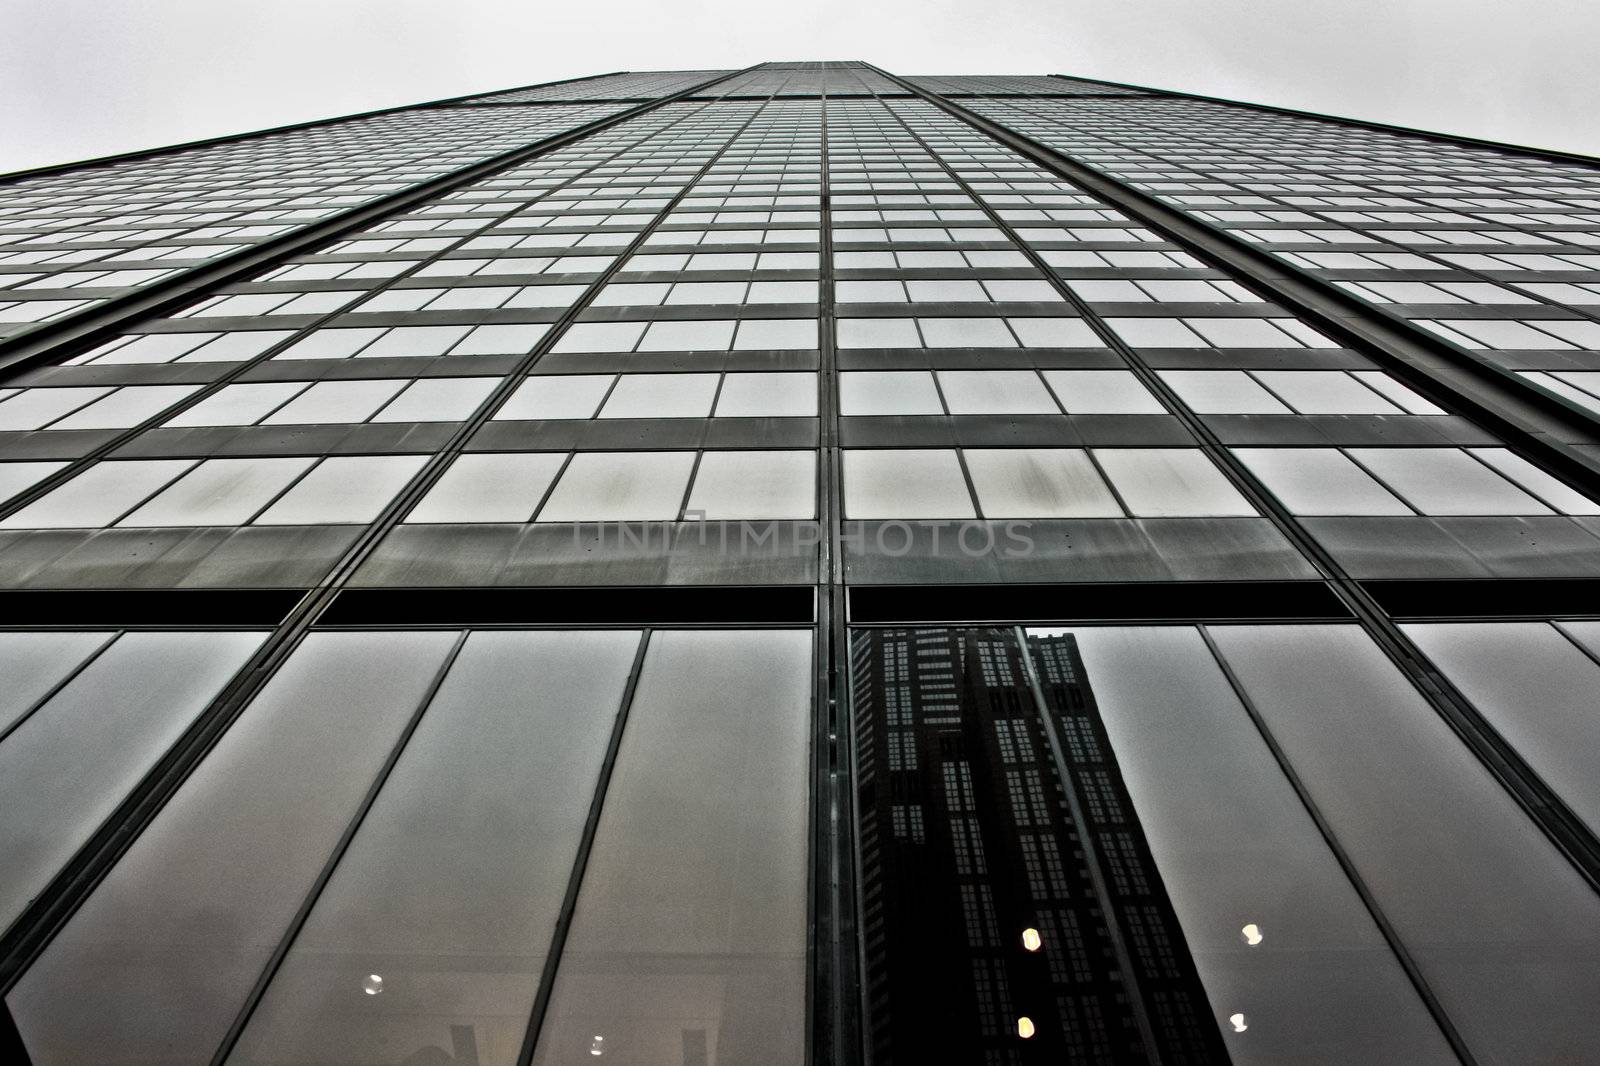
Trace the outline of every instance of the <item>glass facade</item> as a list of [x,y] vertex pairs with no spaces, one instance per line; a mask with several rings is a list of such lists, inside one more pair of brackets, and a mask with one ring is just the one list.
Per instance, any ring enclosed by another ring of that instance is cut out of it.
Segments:
[[1593,784],[1600,649],[1600,398],[1600,170],[1593,161],[1061,76],[901,76],[853,61],[596,75],[18,175],[0,188],[0,767],[0,1047],[26,1063],[494,1064],[1119,1063],[1568,1063],[1600,1059],[1600,790]]

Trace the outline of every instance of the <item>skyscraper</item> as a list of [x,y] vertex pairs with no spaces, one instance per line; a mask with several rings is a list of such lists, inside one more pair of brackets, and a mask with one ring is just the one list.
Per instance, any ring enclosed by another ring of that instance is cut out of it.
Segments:
[[908,77],[846,62],[599,75],[20,174],[0,185],[0,679],[0,1044],[27,1063],[563,1064],[1556,1063],[1600,1060],[1600,714],[1600,168],[1581,158],[1071,77]]

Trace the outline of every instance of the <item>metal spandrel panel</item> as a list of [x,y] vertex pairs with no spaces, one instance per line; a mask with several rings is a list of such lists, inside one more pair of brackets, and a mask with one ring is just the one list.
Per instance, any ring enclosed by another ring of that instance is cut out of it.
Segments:
[[326,633],[309,635],[14,987],[7,1002],[34,1066],[125,1065],[157,1061],[175,1066],[209,1064],[266,962],[457,637],[451,632],[420,633]]

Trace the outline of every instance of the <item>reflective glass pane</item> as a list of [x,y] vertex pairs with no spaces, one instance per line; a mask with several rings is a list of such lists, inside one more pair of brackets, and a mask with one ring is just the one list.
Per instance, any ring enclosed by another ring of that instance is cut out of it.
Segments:
[[703,511],[705,519],[801,519],[814,517],[816,512],[816,456],[812,451],[708,451],[701,456],[686,512]]
[[1124,517],[1121,509],[1084,451],[1075,449],[965,449],[964,456],[985,518],[1069,517]]
[[124,526],[190,526],[243,524],[300,476],[315,461],[309,458],[254,458],[250,459],[211,459],[203,462],[118,523]]
[[1212,627],[1222,653],[1462,1035],[1482,1062],[1555,1062],[1600,1056],[1600,1019],[1591,1008],[1600,994],[1600,898],[1368,638],[1354,625]]
[[208,1063],[290,921],[456,639],[453,633],[325,633],[309,635],[11,991],[7,1002],[35,1066],[62,1064]]
[[1180,516],[1224,516],[1255,515],[1255,510],[1199,449],[1095,449],[1093,454],[1134,516],[1145,517]]
[[843,454],[843,474],[846,517],[865,519],[965,518],[976,516],[956,452],[952,450],[920,449],[890,449],[886,450],[846,450]]
[[426,1059],[463,1046],[460,1026],[469,1027],[480,1065],[515,1064],[598,775],[639,638],[637,631],[608,632],[478,632],[470,636],[254,1014],[230,1061],[338,1064]]
[[403,520],[412,523],[529,522],[535,510],[567,458],[566,453],[479,453],[459,456]]
[[[1408,1062],[1453,1063],[1455,1059],[1367,910],[1196,631],[1186,627],[1086,628],[1073,631],[1111,744],[1234,1064]],[[1227,1019],[1243,1013],[1247,1028],[1241,1033]]]
[[639,1063],[701,1062],[799,1064],[805,1060],[808,791],[811,637],[805,631],[658,632],[653,635],[628,721],[535,1058],[543,1066],[593,1062],[594,1037]]
[[373,521],[390,501],[425,464],[427,457],[419,455],[387,455],[383,456],[335,456],[323,460],[255,520],[258,525],[336,524],[366,523]]
[[580,522],[674,520],[678,517],[695,458],[694,452],[588,452],[575,454],[536,519],[540,522]]
[[124,634],[0,743],[0,851],[7,859],[0,867],[0,928],[9,923],[82,845],[262,641],[263,633],[143,632]]

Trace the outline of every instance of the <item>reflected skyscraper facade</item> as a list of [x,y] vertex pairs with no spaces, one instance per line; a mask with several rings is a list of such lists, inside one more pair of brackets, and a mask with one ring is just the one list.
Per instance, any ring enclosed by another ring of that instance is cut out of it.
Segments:
[[819,1063],[1560,1063],[1600,1058],[1600,795],[1592,771],[1600,727],[1600,167],[1576,157],[1066,76],[905,76],[855,61],[597,75],[25,173],[0,186],[0,1021],[8,1059],[33,1063],[607,1063],[725,1066]]

